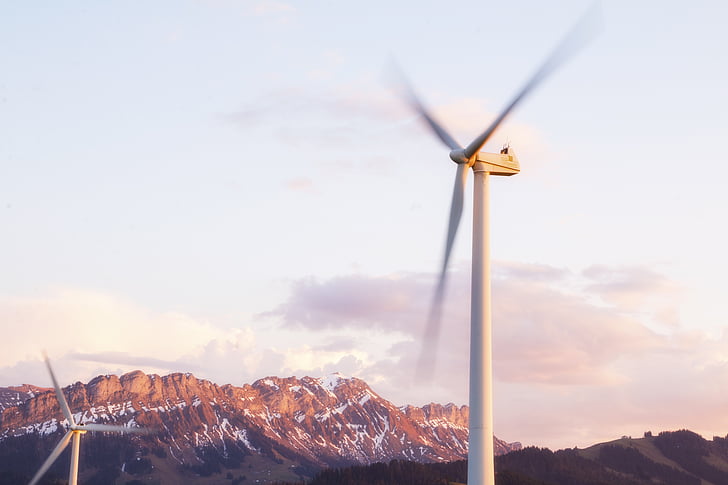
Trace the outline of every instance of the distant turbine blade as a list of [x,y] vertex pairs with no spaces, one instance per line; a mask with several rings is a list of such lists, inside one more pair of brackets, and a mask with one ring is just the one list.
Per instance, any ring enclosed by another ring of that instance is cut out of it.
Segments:
[[73,430],[69,430],[63,437],[43,464],[32,479],[29,485],[35,485],[39,481],[54,462],[63,451],[69,443],[73,434]]
[[151,430],[144,428],[135,428],[123,426],[93,423],[89,423],[82,426],[83,430],[102,432],[109,432],[125,434],[150,434],[153,432]]
[[61,410],[64,416],[69,422],[72,427],[76,424],[74,420],[67,402],[59,385],[56,378],[51,366],[48,356],[44,353],[44,358],[46,366],[50,374]]
[[481,149],[499,126],[515,107],[535,88],[545,79],[581,48],[586,42],[588,35],[594,32],[593,26],[596,22],[598,15],[597,3],[594,3],[576,23],[571,30],[561,41],[546,60],[486,130],[469,144],[464,150],[465,157],[469,159]]
[[399,68],[395,64],[394,69],[396,71],[398,87],[401,95],[405,98],[405,100],[427,123],[429,127],[442,142],[452,150],[460,149],[462,148],[444,128],[432,115],[425,107],[410,85],[406,78]]
[[435,358],[435,344],[439,336],[442,309],[445,293],[447,271],[453,247],[463,210],[465,189],[469,167],[463,163],[458,164],[454,186],[444,255],[440,274],[432,302],[425,332],[423,348],[418,364],[418,372],[421,377],[430,377],[434,368]]

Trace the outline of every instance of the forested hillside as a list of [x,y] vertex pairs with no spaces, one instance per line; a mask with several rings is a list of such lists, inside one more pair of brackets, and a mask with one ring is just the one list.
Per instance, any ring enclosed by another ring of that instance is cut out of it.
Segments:
[[[593,446],[585,450],[573,449],[554,451],[544,448],[528,447],[496,458],[496,485],[728,485],[728,438],[716,437],[709,441],[688,430],[673,432],[663,432],[656,436],[646,433],[644,438],[636,439],[626,438]],[[393,461],[388,464],[379,464],[322,470],[308,485],[448,485],[466,482],[467,462],[463,461],[441,464],[420,464],[409,462]]]

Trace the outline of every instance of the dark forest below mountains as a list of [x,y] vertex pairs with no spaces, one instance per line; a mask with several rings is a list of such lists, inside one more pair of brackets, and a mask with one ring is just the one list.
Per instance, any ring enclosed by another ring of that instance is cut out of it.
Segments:
[[[728,438],[716,437],[709,441],[690,431],[682,430],[673,432],[663,432],[656,436],[646,433],[645,437],[637,439],[625,438],[584,449],[567,449],[554,452],[545,448],[529,447],[496,457],[496,485],[728,485]],[[406,485],[448,485],[466,482],[467,464],[464,460],[447,463],[425,464],[393,459],[389,463],[321,469],[310,480],[289,482],[267,479],[256,482],[280,485]],[[85,485],[132,485],[147,483],[154,458],[165,452],[161,449],[141,448],[134,438],[105,436],[89,440],[82,453],[84,462],[95,471],[80,481]],[[34,434],[0,442],[0,485],[14,485],[28,482],[34,468],[38,466],[38,439]],[[240,485],[256,483],[251,470],[239,461],[210,455],[207,461],[188,471],[187,476],[197,476],[201,483],[222,483]],[[46,484],[64,484],[68,465],[61,460],[41,483]],[[177,483],[175,478],[156,475],[155,484]],[[127,463],[123,479],[120,472],[121,463]]]
[[[585,450],[569,449],[554,452],[548,449],[531,447],[496,457],[496,485],[699,485],[706,483],[717,485],[728,485],[728,438],[715,437],[711,442],[690,431],[682,430],[674,432],[663,432],[653,437],[650,432],[640,439],[623,438],[614,442],[597,445]],[[321,470],[308,485],[447,485],[466,482],[467,461],[438,464],[423,464],[396,460],[389,463]],[[280,482],[276,485],[294,485],[290,482]]]

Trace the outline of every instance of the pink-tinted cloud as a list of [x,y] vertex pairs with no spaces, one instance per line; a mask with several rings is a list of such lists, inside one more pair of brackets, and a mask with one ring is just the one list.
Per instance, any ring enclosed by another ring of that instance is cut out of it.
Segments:
[[644,267],[608,267],[601,265],[594,265],[584,270],[581,275],[588,280],[587,291],[596,296],[606,303],[622,311],[636,313],[640,312],[651,314],[657,323],[674,327],[679,324],[677,306],[681,292],[680,287],[674,282],[650,268]]
[[[482,98],[459,98],[435,108],[433,110],[442,122],[461,144],[465,145],[487,128],[497,115],[499,107],[491,106]],[[518,153],[529,153],[528,159],[535,160],[542,159],[547,149],[541,134],[533,127],[513,120],[513,115],[500,126],[490,142],[484,149],[488,151],[498,150],[503,143],[510,142]]]
[[[45,349],[51,354],[69,349],[79,352],[88,352],[102,342],[106,351],[154,355],[157,359],[170,360],[197,347],[199,342],[222,337],[225,333],[206,321],[175,312],[155,312],[119,297],[104,292],[63,288],[35,297],[0,297],[0,320],[13,329],[4,333],[4,350],[0,359],[0,366],[7,365],[30,356],[39,356],[40,349]],[[158,343],[164,340],[171,328],[177,333],[177,347],[165,346],[160,349]]]
[[725,354],[728,344],[717,340],[689,338],[690,344],[681,341],[680,335],[675,335],[674,346],[637,355],[619,356],[613,364],[623,379],[610,385],[543,386],[530,383],[497,383],[496,388],[496,411],[497,421],[496,432],[514,432],[524,442],[555,447],[585,446],[600,441],[610,440],[623,435],[641,436],[645,430],[657,431],[684,428],[689,428],[706,436],[725,435],[728,428],[728,419],[724,411],[728,403],[728,393],[724,391],[728,376],[728,365],[705,354],[718,348]]
[[[420,340],[434,280],[433,275],[408,273],[382,277],[351,275],[322,280],[304,279],[293,284],[288,300],[247,329],[221,329],[185,316],[151,312],[114,297],[86,292],[63,292],[40,299],[6,299],[0,302],[2,321],[24,326],[32,332],[6,333],[12,341],[0,366],[0,386],[23,383],[48,384],[37,350],[48,347],[62,375],[88,379],[99,373],[121,372],[139,368],[147,372],[191,371],[220,383],[242,384],[267,375],[319,375],[336,370],[365,379],[378,393],[398,404],[423,404],[429,401],[467,403],[468,374],[469,279],[467,267],[455,267],[451,273],[434,381],[417,381],[415,369],[421,348]],[[673,282],[649,268],[592,268],[581,272],[541,265],[496,262],[493,273],[493,308],[496,432],[501,438],[554,447],[580,446],[621,435],[688,427],[705,434],[728,432],[728,393],[723,392],[728,379],[728,333],[716,338],[683,325],[654,327],[650,310],[634,311],[641,294],[651,298],[675,295]],[[169,331],[180,337],[169,341]]]
[[46,381],[46,374],[41,364],[41,351],[46,350],[62,372],[77,379],[89,379],[98,374],[126,372],[137,368],[156,373],[185,372],[190,371],[200,373],[205,377],[230,376],[223,370],[233,363],[233,356],[243,369],[239,375],[256,370],[258,363],[266,357],[254,347],[255,337],[250,330],[222,329],[205,320],[178,313],[152,311],[117,296],[101,292],[75,289],[58,289],[36,297],[0,297],[0,322],[3,322],[4,350],[0,360],[0,385],[13,385],[34,375],[41,383]]
[[[612,383],[624,378],[610,366],[619,358],[666,347],[665,341],[637,319],[593,302],[591,295],[575,294],[569,289],[577,276],[565,270],[541,265],[497,264],[494,271],[493,310],[496,368],[496,376],[503,381],[549,383],[553,384]],[[290,299],[270,315],[278,315],[288,325],[296,325],[315,330],[346,327],[355,330],[375,328],[384,331],[399,331],[418,340],[422,334],[433,283],[432,278],[422,274],[405,274],[387,278],[356,276],[339,277],[323,282],[311,279],[297,282],[293,287]],[[462,371],[468,350],[467,339],[469,320],[469,275],[467,269],[457,269],[451,273],[447,302],[443,317],[442,341],[439,345],[442,365],[455,364]],[[414,363],[419,345],[393,348],[391,353],[399,359]]]
[[289,300],[267,315],[272,316],[280,316],[286,325],[299,325],[316,330],[338,327],[359,327],[363,325],[388,330],[398,330],[412,331],[412,324],[424,315],[423,308],[430,293],[430,276],[409,274],[378,278],[374,278],[357,275],[339,277],[323,282],[311,278],[295,282]]
[[542,264],[514,262],[499,262],[492,268],[493,274],[493,278],[497,280],[514,279],[534,282],[561,282],[569,277],[569,271],[565,269]]
[[637,320],[591,302],[590,297],[565,291],[563,287],[570,279],[568,273],[562,273],[562,279],[541,279],[545,268],[535,267],[531,277],[521,266],[512,271],[501,267],[494,283],[494,334],[498,344],[494,351],[500,363],[496,370],[504,381],[519,381],[561,384],[588,384],[616,382],[622,378],[611,367],[611,363],[625,355],[639,353],[664,346],[662,339]]
[[[557,447],[583,445],[627,434],[640,434],[644,431],[689,427],[706,434],[726,434],[728,418],[722,418],[728,396],[722,384],[728,379],[728,341],[672,326],[668,333],[656,333],[649,324],[655,319],[646,311],[635,313],[635,303],[648,298],[674,298],[674,284],[651,268],[600,268],[578,273],[542,265],[499,263],[494,267],[494,328],[497,432],[509,439]],[[293,292],[287,317],[320,333],[340,319],[353,333],[369,328],[377,322],[389,320],[396,323],[391,328],[418,338],[424,321],[414,317],[416,306],[426,307],[428,301],[416,298],[431,280],[422,276],[404,275],[396,279],[364,278],[339,278],[295,287]],[[429,396],[431,400],[464,402],[467,379],[467,271],[453,271],[436,378],[432,383],[417,383],[413,378],[420,346],[417,341],[400,340],[387,348],[387,358],[368,363],[357,361],[357,374],[371,382],[380,393],[404,404],[407,395]],[[406,296],[393,305],[386,298],[393,293]],[[605,304],[604,294],[618,295]]]
[[[656,318],[647,306],[636,312],[635,302],[672,298],[676,304],[675,284],[649,267],[602,268],[578,272],[542,265],[503,262],[494,264],[493,312],[496,391],[496,432],[504,438],[551,447],[583,446],[627,434],[639,435],[644,431],[689,427],[706,434],[726,434],[728,419],[722,417],[728,397],[720,384],[728,380],[728,338],[717,339],[679,326],[664,327],[658,334],[652,324]],[[466,403],[469,305],[469,285],[467,268],[455,268],[451,275],[435,378],[432,382],[417,382],[414,370],[421,347],[419,342],[433,279],[423,275],[400,275],[396,278],[342,277],[324,281],[305,281],[294,286],[290,300],[277,310],[283,321],[323,333],[339,324],[356,336],[371,330],[395,332],[383,358],[364,360],[352,357],[337,359],[355,364],[347,368],[372,384],[378,392],[398,403],[452,402]]]

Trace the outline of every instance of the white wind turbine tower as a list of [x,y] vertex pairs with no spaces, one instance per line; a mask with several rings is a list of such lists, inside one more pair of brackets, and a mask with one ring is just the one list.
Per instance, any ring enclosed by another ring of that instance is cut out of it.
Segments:
[[490,175],[510,176],[520,172],[519,161],[507,145],[498,153],[479,152],[508,115],[528,94],[582,45],[590,30],[587,19],[596,17],[595,8],[591,8],[569,33],[484,132],[463,149],[433,116],[405,82],[407,101],[424,120],[437,137],[451,150],[449,156],[457,165],[444,256],[427,324],[423,349],[418,367],[419,372],[431,374],[434,367],[434,347],[439,331],[448,264],[462,213],[467,172],[470,167],[474,173],[473,231],[472,248],[469,409],[468,485],[495,485],[493,434],[491,312],[489,227],[488,221],[489,205],[488,188]]
[[45,363],[52,379],[56,395],[62,412],[69,424],[68,431],[54,449],[32,479],[29,485],[34,485],[38,482],[67,446],[72,441],[72,451],[68,484],[73,485],[77,484],[78,472],[80,437],[88,431],[110,432],[123,434],[128,433],[147,434],[151,431],[141,428],[132,428],[121,426],[109,425],[92,423],[84,424],[77,424],[74,419],[67,402],[53,372],[48,357],[44,355]]

